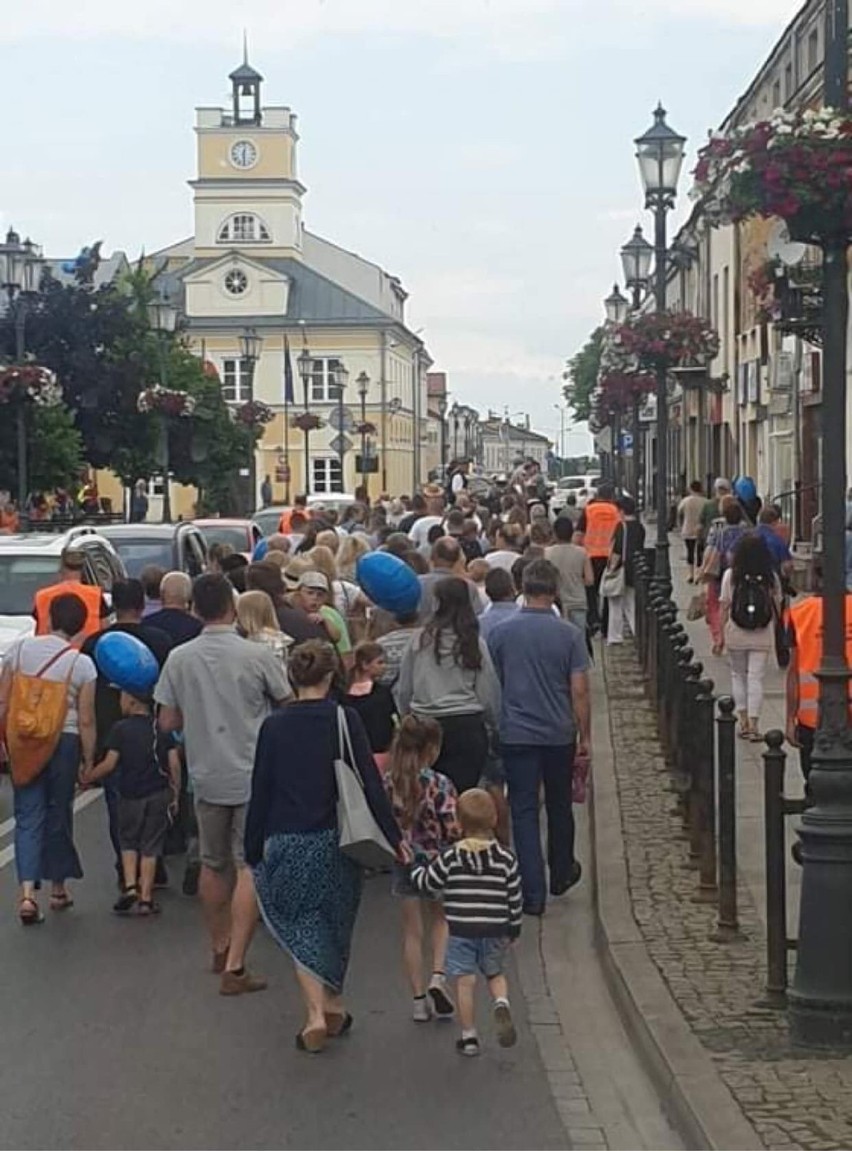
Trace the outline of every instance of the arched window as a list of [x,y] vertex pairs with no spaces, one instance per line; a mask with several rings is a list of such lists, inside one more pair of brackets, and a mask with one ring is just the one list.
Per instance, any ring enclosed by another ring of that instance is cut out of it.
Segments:
[[240,213],[229,217],[222,225],[218,233],[217,242],[222,243],[259,243],[270,242],[271,238],[268,228],[258,216],[250,213]]

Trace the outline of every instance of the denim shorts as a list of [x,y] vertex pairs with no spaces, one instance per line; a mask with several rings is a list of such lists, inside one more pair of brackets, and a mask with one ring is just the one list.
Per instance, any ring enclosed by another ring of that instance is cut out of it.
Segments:
[[480,973],[488,979],[503,974],[510,943],[507,937],[490,937],[472,938],[450,935],[445,960],[445,970],[447,975],[456,977]]

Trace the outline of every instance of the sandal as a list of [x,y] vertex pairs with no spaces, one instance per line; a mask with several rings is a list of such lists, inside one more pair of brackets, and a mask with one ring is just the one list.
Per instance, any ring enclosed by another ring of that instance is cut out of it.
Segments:
[[20,921],[23,926],[30,926],[43,923],[44,917],[40,910],[36,900],[30,897],[24,897],[19,900],[17,912]]
[[129,915],[138,901],[138,889],[134,886],[126,889],[113,906],[113,911],[119,915]]
[[311,1028],[298,1033],[295,1040],[297,1049],[310,1054],[318,1054],[324,1049],[328,1035],[328,1030],[325,1027],[321,1028]]
[[144,917],[160,914],[162,909],[159,904],[152,900],[139,900],[136,906],[136,911],[137,915]]
[[328,1036],[332,1038],[336,1038],[346,1035],[351,1029],[354,1023],[353,1016],[348,1011],[344,1013],[325,1013],[326,1028]]
[[51,911],[61,912],[69,909],[75,905],[72,897],[65,891],[57,893],[51,894],[49,904]]

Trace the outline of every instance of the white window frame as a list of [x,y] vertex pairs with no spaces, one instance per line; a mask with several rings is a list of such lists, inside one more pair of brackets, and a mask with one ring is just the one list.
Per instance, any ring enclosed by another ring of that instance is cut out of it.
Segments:
[[318,457],[314,456],[311,461],[312,493],[316,495],[326,495],[339,494],[344,492],[341,462],[338,456]]
[[337,386],[336,373],[343,361],[338,357],[312,357],[309,379],[309,399],[311,403],[337,403],[339,399]]
[[217,243],[271,243],[271,235],[265,222],[255,213],[241,212],[229,216],[220,227],[217,236]]
[[227,404],[240,404],[248,402],[251,398],[252,384],[252,367],[249,361],[238,357],[227,357],[222,360],[220,373],[222,397]]

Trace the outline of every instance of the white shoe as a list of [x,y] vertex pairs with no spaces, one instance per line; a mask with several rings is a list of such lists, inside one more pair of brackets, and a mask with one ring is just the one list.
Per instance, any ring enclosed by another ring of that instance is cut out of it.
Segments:
[[440,1019],[451,1019],[455,1013],[455,1006],[448,992],[446,984],[446,978],[443,974],[435,973],[431,978],[427,992],[435,1014]]
[[412,1018],[415,1023],[426,1023],[430,1022],[432,1015],[431,1006],[427,997],[423,996],[413,1000]]

